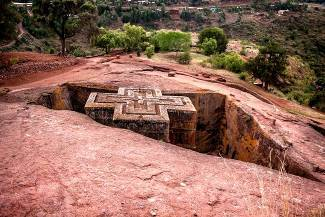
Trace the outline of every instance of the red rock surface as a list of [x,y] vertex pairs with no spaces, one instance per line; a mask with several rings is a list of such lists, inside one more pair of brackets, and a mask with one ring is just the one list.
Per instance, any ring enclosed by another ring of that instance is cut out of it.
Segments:
[[[276,99],[263,94],[257,96],[223,84],[206,81],[200,76],[196,77],[198,70],[171,64],[159,64],[145,60],[121,56],[120,60],[110,60],[103,58],[90,58],[83,64],[50,72],[47,78],[34,74],[30,84],[21,82],[9,87],[12,91],[0,99],[0,216],[42,216],[46,215],[63,216],[307,216],[310,210],[325,203],[325,184],[300,177],[286,174],[253,164],[198,153],[169,144],[153,140],[126,130],[107,127],[93,121],[85,115],[70,111],[57,111],[48,109],[38,105],[29,105],[41,92],[51,90],[56,85],[68,82],[94,83],[98,85],[157,87],[164,90],[196,91],[206,89],[227,95],[230,101],[253,117],[263,131],[280,144],[290,144],[290,157],[306,168],[320,180],[324,180],[324,174],[312,171],[313,164],[325,169],[324,154],[324,137],[308,125],[313,119],[323,123],[324,116],[306,109],[312,117],[290,114],[284,109],[273,103]],[[176,77],[168,77],[168,70],[176,71]],[[304,109],[293,104],[292,108]]]
[[19,103],[1,103],[0,172],[0,210],[1,216],[42,216],[46,215],[63,216],[155,216],[194,216],[267,216],[268,211],[275,217],[287,206],[291,213],[301,217],[311,209],[325,202],[325,188],[324,184],[289,175],[280,176],[278,172],[252,164],[201,154],[166,143],[153,140],[126,130],[111,128],[99,124],[84,115],[69,111],[56,111],[37,106],[26,105]]
[[31,76],[37,72],[39,72],[38,77],[44,77],[41,72],[48,72],[51,70],[55,70],[64,68],[68,66],[72,66],[82,62],[83,61],[73,58],[65,57],[61,57],[54,55],[47,55],[45,54],[41,55],[36,53],[30,52],[12,52],[8,53],[0,53],[0,84],[5,85],[12,84],[16,84],[19,82],[23,83],[29,80]]

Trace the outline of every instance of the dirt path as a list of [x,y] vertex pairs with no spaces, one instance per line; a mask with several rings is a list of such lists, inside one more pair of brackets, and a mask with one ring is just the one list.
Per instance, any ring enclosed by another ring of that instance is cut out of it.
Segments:
[[[27,88],[42,87],[57,85],[63,82],[72,81],[81,81],[89,78],[89,74],[79,73],[83,70],[89,69],[93,69],[98,62],[101,58],[92,58],[90,59],[85,59],[80,63],[76,65],[65,67],[61,69],[52,70],[45,73],[43,72],[35,72],[31,74],[28,74],[20,76],[19,79],[16,78],[5,81],[5,85],[1,85],[9,88],[12,90],[15,90],[23,88]],[[94,76],[99,75],[96,70],[92,70],[91,74]]]

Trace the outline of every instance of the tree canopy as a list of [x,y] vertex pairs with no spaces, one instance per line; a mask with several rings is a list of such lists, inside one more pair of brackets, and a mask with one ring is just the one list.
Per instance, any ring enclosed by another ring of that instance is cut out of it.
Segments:
[[206,28],[200,32],[198,44],[201,45],[204,41],[205,39],[209,39],[211,38],[216,40],[218,46],[216,51],[220,53],[225,51],[227,47],[228,41],[228,40],[223,30],[217,27],[209,27],[211,28]]
[[75,35],[75,34],[80,28],[83,23],[82,20],[82,15],[89,11],[94,10],[94,7],[91,6],[93,3],[89,1],[81,0],[33,0],[33,13],[37,16],[51,28],[53,29],[55,33],[59,36],[61,43],[61,51],[64,56],[65,52],[65,40]]
[[147,40],[146,35],[146,31],[141,26],[137,26],[129,24],[125,24],[122,29],[123,30],[106,30],[102,31],[100,35],[97,37],[96,42],[96,46],[105,49],[106,53],[109,53],[111,49],[116,48],[122,48],[126,51],[130,52],[131,51],[139,51],[145,49],[144,44]]
[[134,51],[139,49],[141,45],[141,44],[145,39],[146,35],[146,31],[142,28],[144,27],[129,24],[125,24],[123,27],[123,31],[125,34],[125,47],[127,51]]
[[0,31],[0,40],[5,39],[11,39],[15,37],[17,32],[16,29],[16,25],[19,23],[20,19],[19,15],[18,14],[11,4],[11,1],[9,0],[0,0]]
[[270,40],[265,47],[260,48],[259,54],[256,58],[249,61],[247,66],[249,70],[253,73],[254,77],[259,78],[263,83],[264,89],[268,89],[269,84],[276,84],[278,77],[286,68],[287,58],[285,50],[276,43]]
[[203,51],[204,55],[211,55],[216,53],[217,52],[218,44],[217,46],[217,41],[215,39],[211,38],[206,38],[202,44],[201,43],[201,48]]
[[116,48],[123,47],[123,38],[124,38],[121,32],[112,30],[105,30],[98,36],[96,42],[96,46],[101,48],[105,49],[105,53],[107,54],[112,50],[110,49]]
[[151,40],[154,45],[162,51],[186,51],[190,49],[191,43],[191,35],[188,33],[181,32],[175,31],[158,31],[153,35]]

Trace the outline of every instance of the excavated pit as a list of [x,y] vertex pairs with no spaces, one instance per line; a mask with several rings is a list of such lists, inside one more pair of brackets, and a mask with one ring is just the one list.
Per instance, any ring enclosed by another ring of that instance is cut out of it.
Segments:
[[[278,144],[267,135],[252,116],[239,107],[230,99],[226,96],[218,93],[207,91],[194,92],[172,91],[162,91],[162,96],[179,96],[188,97],[191,101],[196,110],[196,124],[194,134],[195,141],[189,142],[180,138],[185,133],[176,134],[173,129],[169,129],[168,139],[157,138],[131,128],[134,131],[159,140],[164,140],[179,146],[199,152],[222,156],[228,158],[249,162],[279,170],[285,169],[286,172],[318,181],[306,168],[302,167],[293,160],[285,156],[287,148]],[[68,83],[57,87],[53,92],[45,93],[39,98],[38,103],[49,108],[59,110],[70,110],[82,113],[86,113],[85,106],[90,94],[94,92],[99,93],[103,93],[118,94],[118,86],[105,86],[93,84],[80,84]],[[130,128],[125,125],[120,126],[107,123],[102,123],[113,127]],[[171,119],[171,125],[173,125],[172,117]],[[178,117],[177,122],[181,121]]]

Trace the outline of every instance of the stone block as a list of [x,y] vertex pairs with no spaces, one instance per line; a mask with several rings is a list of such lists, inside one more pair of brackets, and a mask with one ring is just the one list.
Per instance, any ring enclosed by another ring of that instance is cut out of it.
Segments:
[[103,124],[121,128],[129,129],[136,132],[155,139],[178,144],[195,145],[195,137],[197,117],[197,112],[190,99],[184,96],[163,96],[159,89],[143,88],[119,88],[118,93],[117,94],[109,93],[99,93],[95,92],[91,93],[85,106],[85,111],[88,116],[97,121]]

